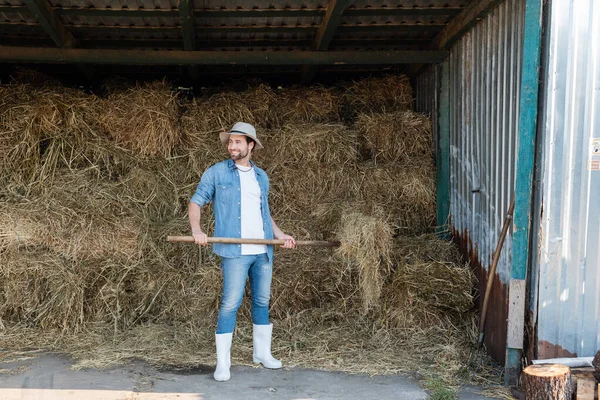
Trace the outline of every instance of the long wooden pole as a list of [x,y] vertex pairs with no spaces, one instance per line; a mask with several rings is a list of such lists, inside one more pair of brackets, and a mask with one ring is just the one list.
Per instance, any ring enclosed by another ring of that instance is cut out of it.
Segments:
[[484,330],[489,300],[496,269],[507,233],[512,221],[515,204],[515,198],[513,197],[506,215],[500,236],[496,249],[494,253],[492,263],[488,275],[481,316],[479,327],[479,339],[478,344],[480,348],[483,343]]
[[[254,244],[277,245],[281,245],[285,244],[285,240],[275,239],[248,239],[234,238],[212,237],[208,237],[208,243],[242,244]],[[331,247],[336,247],[340,245],[340,242],[322,241],[296,241],[296,246],[308,246]],[[194,239],[193,236],[167,236],[167,241],[172,242],[179,242],[194,243]]]

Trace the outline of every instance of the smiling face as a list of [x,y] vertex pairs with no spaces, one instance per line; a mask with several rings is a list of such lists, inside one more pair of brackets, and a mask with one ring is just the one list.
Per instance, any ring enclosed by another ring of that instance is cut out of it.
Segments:
[[235,162],[243,165],[249,162],[250,158],[251,152],[254,146],[254,142],[248,143],[247,138],[243,135],[239,135],[231,134],[229,138],[228,146],[227,148],[231,158]]

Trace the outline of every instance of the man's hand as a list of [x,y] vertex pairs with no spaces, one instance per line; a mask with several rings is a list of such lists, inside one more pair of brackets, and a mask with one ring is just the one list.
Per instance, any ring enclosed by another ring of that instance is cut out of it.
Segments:
[[285,235],[278,236],[277,239],[282,239],[286,241],[283,245],[281,245],[282,248],[291,249],[295,248],[296,246],[296,242],[294,238],[292,236],[283,234]]
[[201,231],[196,231],[198,232],[192,232],[192,235],[194,239],[194,242],[199,245],[206,246],[208,242],[208,238],[206,234],[205,233]]

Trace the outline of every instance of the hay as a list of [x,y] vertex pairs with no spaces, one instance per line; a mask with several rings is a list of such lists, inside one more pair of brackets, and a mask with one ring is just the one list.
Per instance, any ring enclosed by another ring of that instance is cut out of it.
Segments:
[[28,249],[32,248],[48,250],[70,260],[93,258],[97,258],[108,255],[118,258],[122,258],[124,263],[130,259],[138,257],[142,249],[144,225],[146,221],[130,218],[115,219],[105,215],[101,216],[81,210],[53,207],[47,203],[7,203],[0,206],[0,244],[7,249]]
[[370,210],[383,208],[390,218],[398,233],[414,235],[430,232],[435,222],[436,207],[435,202],[435,167],[433,160],[427,159],[413,160],[407,164],[396,164],[388,166],[381,166],[368,163],[361,165],[356,179],[361,183],[359,189],[358,198],[365,206],[366,214],[373,212]]
[[104,102],[98,118],[100,124],[116,142],[119,145],[129,150],[138,157],[147,157],[156,156],[169,157],[172,153],[173,149],[179,142],[181,133],[178,125],[179,107],[177,94],[172,93],[167,83],[163,81],[138,86],[122,91],[112,91]]
[[277,100],[273,105],[273,113],[278,115],[277,121],[281,124],[285,124],[309,122],[330,122],[339,120],[341,108],[341,103],[336,90],[320,86],[313,86],[309,87],[301,87],[281,88],[277,93]]
[[343,97],[345,103],[346,113],[352,117],[359,113],[365,113],[392,112],[412,109],[413,99],[412,89],[408,77],[404,75],[387,75],[382,77],[361,79],[350,84],[346,87]]
[[341,226],[338,236],[342,244],[337,251],[339,255],[348,260],[350,264],[358,268],[360,287],[363,304],[363,313],[367,313],[379,300],[383,284],[383,276],[390,267],[390,257],[392,230],[385,220],[363,215],[359,213],[351,213],[342,216]]
[[[271,181],[270,202],[274,218],[282,229],[300,239],[341,239],[344,244],[337,255],[329,249],[300,248],[292,252],[276,249],[270,313],[275,325],[274,353],[289,365],[374,374],[435,370],[453,380],[476,334],[476,320],[471,311],[473,279],[453,246],[432,236],[406,237],[431,231],[435,218],[435,171],[431,158],[422,156],[426,128],[416,128],[388,154],[375,152],[366,159],[359,152],[361,141],[377,132],[364,119],[350,126],[339,120],[339,103],[365,110],[363,100],[339,97],[334,90],[313,87],[303,99],[299,87],[274,92],[265,85],[252,85],[249,90],[221,92],[178,106],[179,98],[162,83],[123,89],[111,88],[106,98],[53,88],[22,86],[0,87],[0,91],[17,94],[17,102],[0,101],[1,124],[0,153],[9,184],[0,190],[4,202],[0,208],[0,334],[6,349],[43,347],[72,354],[83,367],[107,367],[135,357],[163,367],[193,368],[201,364],[214,364],[214,332],[221,288],[219,259],[207,248],[165,242],[165,235],[188,233],[187,204],[203,170],[227,156],[217,132],[240,119],[255,123],[266,149],[255,153],[257,164],[267,170]],[[252,351],[250,308],[247,297],[240,309],[232,354],[234,363],[250,364]],[[373,106],[402,108],[396,92],[388,89],[389,97]],[[372,116],[380,124],[394,124],[401,114]],[[203,226],[210,232],[214,223],[210,207],[203,212]],[[48,105],[41,115],[34,107],[41,98]],[[379,144],[391,140],[388,136],[370,140]],[[13,168],[21,163],[27,166],[21,174]],[[145,136],[136,137],[134,124]],[[412,122],[420,118],[406,114]],[[409,136],[421,144],[409,143]]]
[[102,138],[94,119],[89,117],[100,107],[100,100],[77,90],[60,87],[45,87],[37,88],[27,85],[11,85],[1,88],[0,121],[0,172],[5,184],[13,183],[27,186],[35,181],[44,181],[53,178],[55,170],[61,166],[76,168],[97,164],[102,159],[107,157],[111,150],[98,145]]
[[428,118],[423,115],[410,111],[402,111],[393,113],[373,114],[359,114],[356,123],[357,128],[364,138],[371,157],[375,163],[386,163],[409,162],[414,159],[425,158],[431,158],[433,151],[431,124]]
[[192,142],[195,135],[215,134],[224,130],[229,130],[234,123],[241,121],[249,123],[257,128],[267,128],[274,122],[271,110],[272,105],[276,103],[276,95],[271,88],[266,85],[262,84],[243,92],[237,92],[229,91],[215,94],[207,98],[195,98],[191,103],[186,105],[186,110],[183,123],[183,129],[188,135],[192,135]]

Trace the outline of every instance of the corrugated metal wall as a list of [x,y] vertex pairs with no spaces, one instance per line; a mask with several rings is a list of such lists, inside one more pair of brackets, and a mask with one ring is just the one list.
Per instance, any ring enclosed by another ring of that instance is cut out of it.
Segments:
[[435,148],[437,148],[438,130],[438,124],[436,123],[438,111],[438,94],[437,90],[438,84],[438,77],[437,73],[438,69],[437,65],[430,64],[420,76],[415,81],[415,87],[414,91],[416,96],[415,101],[415,110],[430,117],[434,123],[432,125],[432,131],[434,139],[433,143]]
[[[450,224],[464,251],[470,255],[478,271],[480,293],[484,293],[486,277],[501,230],[514,190],[518,129],[518,112],[520,88],[525,0],[506,0],[489,13],[484,19],[451,48],[449,61],[450,117]],[[511,262],[511,235],[506,240],[497,269],[486,326],[486,339],[489,351],[498,361],[503,362],[505,356],[507,305],[507,284],[510,278]],[[421,107],[432,94],[421,89],[431,90],[427,82],[436,71],[431,68],[416,80],[417,106]]]
[[[600,166],[600,3],[596,0],[555,0],[550,3],[550,25],[547,43],[548,61],[545,74],[546,86],[544,97],[543,131],[541,143],[543,154],[542,164],[541,201],[536,204],[536,214],[540,223],[536,246],[539,250],[539,271],[534,271],[534,282],[539,282],[538,298],[532,302],[533,314],[538,316],[538,359],[566,356],[593,356],[600,347],[600,170],[590,170],[589,162],[597,160],[596,167]],[[591,143],[593,137],[599,140],[596,154]]]

